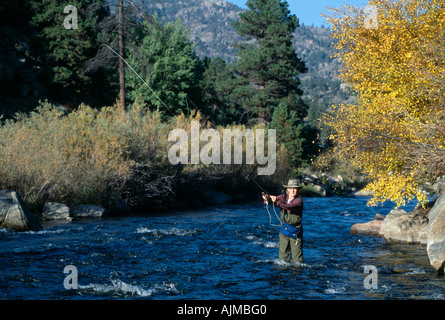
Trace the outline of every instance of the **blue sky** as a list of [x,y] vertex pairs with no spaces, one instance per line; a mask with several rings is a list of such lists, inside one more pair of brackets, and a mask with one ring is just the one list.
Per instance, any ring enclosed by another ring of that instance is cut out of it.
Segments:
[[[295,14],[299,18],[300,24],[320,26],[323,24],[328,27],[328,25],[325,20],[320,14],[327,11],[326,6],[331,7],[336,7],[346,3],[350,5],[365,7],[368,2],[367,0],[287,0],[291,13]],[[242,8],[246,8],[245,4],[248,0],[225,0],[235,4]]]

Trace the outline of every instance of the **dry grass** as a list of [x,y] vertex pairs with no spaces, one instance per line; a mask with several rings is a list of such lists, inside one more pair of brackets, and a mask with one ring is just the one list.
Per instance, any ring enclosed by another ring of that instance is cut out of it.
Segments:
[[126,113],[112,107],[98,110],[82,105],[75,111],[65,116],[53,106],[45,103],[29,115],[17,115],[15,119],[5,121],[0,128],[0,187],[16,190],[21,193],[26,202],[32,206],[36,206],[48,200],[71,204],[83,202],[102,204],[117,194],[131,174],[133,168],[138,161],[156,161],[158,145],[157,135],[162,128],[158,114],[145,112],[139,106]]
[[[111,200],[122,196],[123,192],[131,198],[128,192],[134,192],[137,187],[145,199],[160,196],[175,196],[175,181],[184,181],[184,177],[195,177],[197,183],[224,179],[230,181],[230,188],[235,190],[233,183],[238,183],[243,187],[248,183],[248,179],[239,165],[220,165],[206,164],[175,166],[171,165],[168,158],[168,149],[174,143],[168,141],[168,133],[173,129],[185,129],[189,134],[191,120],[199,120],[202,128],[208,128],[209,124],[202,119],[199,112],[188,117],[180,115],[163,122],[158,112],[151,112],[139,106],[135,106],[124,112],[116,107],[105,107],[99,110],[82,105],[67,115],[48,103],[44,103],[29,115],[19,114],[15,119],[3,121],[0,126],[0,188],[16,190],[32,208],[39,209],[47,201],[54,201],[72,205],[80,203],[88,203],[106,206]],[[288,169],[285,152],[278,145],[277,174],[270,177],[263,177],[262,182],[276,184],[286,180],[285,173]],[[244,166],[254,177],[257,164]],[[220,133],[223,128],[216,128]]]

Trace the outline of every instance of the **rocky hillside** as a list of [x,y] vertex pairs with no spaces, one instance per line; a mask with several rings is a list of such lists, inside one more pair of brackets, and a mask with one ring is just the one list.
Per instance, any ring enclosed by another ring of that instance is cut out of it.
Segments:
[[206,56],[211,58],[220,57],[227,61],[233,61],[236,57],[236,51],[231,46],[232,43],[240,39],[235,30],[231,25],[234,20],[238,19],[238,14],[243,10],[232,3],[220,0],[186,0],[182,1],[172,0],[163,0],[161,1],[145,1],[146,10],[151,14],[157,13],[161,20],[165,22],[180,20],[182,24],[188,27],[193,41],[197,43],[196,53],[202,57]]

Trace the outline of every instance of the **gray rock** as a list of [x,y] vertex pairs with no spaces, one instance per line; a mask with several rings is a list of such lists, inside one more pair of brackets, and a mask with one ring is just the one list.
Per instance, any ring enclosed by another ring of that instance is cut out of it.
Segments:
[[38,219],[33,213],[26,205],[23,201],[18,193],[14,191],[4,190],[0,190],[0,227],[2,227],[18,231],[37,231],[43,229]]
[[83,204],[85,205],[77,205],[74,209],[72,215],[75,218],[101,218],[106,211],[106,209],[102,207],[93,205],[87,205]]
[[377,214],[375,215],[373,220],[384,220],[385,218],[385,216],[380,214]]
[[361,234],[375,236],[381,236],[381,226],[383,222],[384,219],[385,221],[385,216],[384,216],[380,214],[376,214],[373,219],[374,220],[364,223],[359,223],[352,225],[351,230],[351,234]]
[[426,249],[431,265],[439,274],[443,274],[445,270],[445,194],[438,198],[436,202],[428,204],[425,208],[418,208],[409,214],[403,210],[393,210],[382,220],[381,216],[374,217],[374,220],[367,223],[358,224],[351,226],[351,233],[361,233],[365,234],[376,235],[376,232],[380,226],[379,235],[384,237],[386,240],[426,244]]
[[428,228],[428,235],[427,252],[430,262],[433,267],[438,273],[442,274],[444,273],[445,257],[445,194],[438,198],[435,204],[428,214],[429,223]]
[[399,210],[395,209],[390,212],[382,222],[380,234],[387,240],[411,243],[418,243],[427,244],[428,219],[415,211],[408,213],[404,210]]
[[71,215],[71,209],[67,206],[63,204],[54,202],[49,202],[45,203],[43,211],[42,216],[45,220],[71,220],[70,213]]

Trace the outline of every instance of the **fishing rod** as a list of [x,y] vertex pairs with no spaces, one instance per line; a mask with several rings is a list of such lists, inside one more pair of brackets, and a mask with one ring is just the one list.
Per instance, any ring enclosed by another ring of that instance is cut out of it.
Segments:
[[271,194],[259,184],[248,172],[244,167],[243,163],[242,165],[241,163],[241,168],[245,171],[246,175],[259,187],[262,191],[268,195]]

